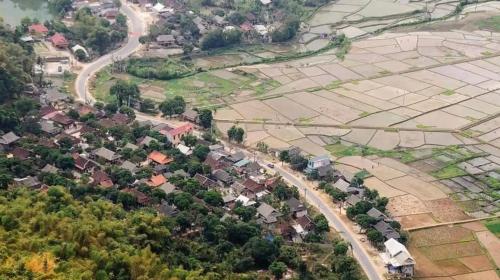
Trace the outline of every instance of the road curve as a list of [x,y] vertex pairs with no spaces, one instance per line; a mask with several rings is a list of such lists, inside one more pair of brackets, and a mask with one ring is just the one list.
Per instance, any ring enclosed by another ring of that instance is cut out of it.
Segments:
[[140,47],[139,37],[145,33],[147,28],[145,23],[140,15],[130,7],[127,4],[126,0],[121,0],[122,4],[120,10],[127,18],[128,28],[129,28],[127,41],[124,46],[107,54],[92,62],[83,66],[82,70],[78,75],[75,82],[76,97],[77,101],[93,104],[96,99],[88,92],[88,83],[90,78],[97,72],[106,66],[112,63],[112,57],[121,59],[127,57],[136,51]]
[[[382,280],[384,279],[377,271],[369,256],[355,236],[351,235],[350,231],[329,206],[324,203],[310,188],[310,185],[309,185],[277,164],[273,167],[282,177],[284,179],[298,188],[301,193],[305,193],[306,199],[309,203],[317,207],[320,212],[325,216],[331,226],[333,226],[345,240],[351,244],[354,256],[355,257],[367,276],[371,280]],[[266,165],[272,162],[257,157],[257,161],[262,165]]]

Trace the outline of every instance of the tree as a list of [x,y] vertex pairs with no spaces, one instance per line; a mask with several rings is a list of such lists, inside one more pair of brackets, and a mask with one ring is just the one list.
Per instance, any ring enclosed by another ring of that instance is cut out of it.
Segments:
[[202,109],[199,113],[199,121],[202,127],[206,129],[211,127],[213,118],[212,113],[212,111],[208,109]]
[[285,162],[289,162],[290,160],[289,152],[288,150],[284,150],[279,153],[279,157],[280,161]]
[[377,223],[377,220],[374,218],[365,214],[360,214],[355,217],[356,223],[357,223],[362,227],[360,228],[366,229],[370,228],[373,225]]
[[102,27],[96,27],[88,36],[87,45],[89,46],[100,54],[104,54],[111,45],[111,33],[109,33],[107,29]]
[[276,29],[271,33],[271,37],[273,42],[282,42],[287,41],[294,37],[296,34],[300,26],[300,22],[297,18],[294,18],[287,20],[282,26]]
[[0,174],[0,189],[7,189],[8,185],[13,182],[13,177],[9,174],[2,172]]
[[315,216],[313,220],[313,222],[315,226],[315,230],[316,232],[321,234],[322,233],[329,232],[330,230],[330,228],[328,222],[326,218],[323,214],[318,214],[320,215]]
[[270,272],[274,275],[276,279],[282,279],[283,275],[287,270],[287,265],[286,267],[285,263],[279,261],[275,261],[271,263],[271,264],[268,268]]
[[222,206],[224,203],[222,197],[220,193],[216,191],[208,190],[210,191],[205,192],[203,198],[206,203],[212,206]]
[[198,144],[198,146],[197,144],[193,150],[193,155],[197,157],[200,161],[204,161],[205,160],[207,156],[210,151],[209,147],[208,147],[204,145]]
[[239,143],[243,142],[244,136],[244,132],[243,128],[232,126],[227,132],[227,133],[229,140]]
[[195,146],[197,141],[197,137],[193,135],[189,134],[182,136],[181,139],[184,143],[186,146],[191,147]]
[[155,113],[156,111],[156,106],[153,100],[146,98],[140,102],[140,106],[139,111],[145,113]]
[[244,247],[244,251],[248,253],[253,258],[256,265],[261,268],[268,268],[270,264],[274,261],[278,253],[278,249],[275,244],[265,239],[258,237],[253,237],[246,243]]
[[168,116],[176,115],[181,114],[185,111],[186,104],[184,100],[181,96],[175,96],[174,98],[163,101],[160,105],[159,108],[163,114],[163,115]]
[[254,207],[247,207],[240,205],[236,207],[233,209],[234,213],[240,217],[240,219],[246,222],[250,221],[254,216],[255,218],[256,210]]
[[77,49],[74,53],[74,54],[78,61],[84,61],[87,57],[86,52],[81,49]]
[[185,55],[190,55],[194,48],[195,47],[191,44],[187,43],[182,46],[184,56]]
[[378,244],[384,241],[384,238],[382,234],[378,231],[374,229],[370,229],[369,231],[368,229],[367,236],[368,240],[373,244]]
[[110,94],[116,97],[118,102],[118,106],[126,105],[130,105],[132,101],[139,98],[140,96],[140,92],[138,87],[137,84],[129,82],[122,80],[118,80],[110,89]]
[[335,244],[334,249],[334,254],[338,256],[339,255],[345,255],[347,253],[348,249],[348,244],[342,241]]

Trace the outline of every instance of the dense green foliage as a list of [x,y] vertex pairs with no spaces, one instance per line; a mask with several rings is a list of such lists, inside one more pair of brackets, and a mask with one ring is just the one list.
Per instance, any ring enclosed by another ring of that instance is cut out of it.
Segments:
[[17,32],[10,32],[0,21],[0,103],[17,96],[23,91],[25,84],[31,82],[31,77],[30,75],[33,67],[34,57],[32,47],[24,44],[20,42],[19,38],[21,35]]
[[181,96],[175,96],[174,98],[163,101],[159,106],[159,108],[163,114],[163,115],[168,116],[176,115],[181,114],[185,111],[186,105],[186,104],[184,100]]
[[192,67],[192,65],[178,61],[175,61],[171,59],[140,59],[134,58],[127,61],[127,73],[141,78],[154,79],[167,80],[184,77],[185,76],[190,75],[198,71]]
[[271,37],[273,42],[283,42],[289,40],[295,36],[300,26],[300,21],[296,19],[289,19],[281,26],[275,30],[271,33]]
[[206,50],[228,46],[233,45],[239,43],[241,39],[241,35],[242,35],[240,31],[236,29],[227,31],[224,31],[220,29],[216,29],[207,33],[201,40],[200,46],[202,50]]
[[110,89],[110,94],[115,96],[117,99],[119,107],[125,104],[132,104],[133,101],[140,98],[140,92],[138,87],[137,84],[129,82],[122,80],[118,80]]

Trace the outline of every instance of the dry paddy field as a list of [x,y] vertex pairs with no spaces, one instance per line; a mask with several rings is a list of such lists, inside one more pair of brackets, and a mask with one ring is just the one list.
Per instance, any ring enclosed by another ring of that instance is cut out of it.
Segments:
[[417,263],[416,270],[416,278],[423,279],[453,279],[457,280],[468,279],[494,280],[499,278],[495,271],[496,267],[495,260],[499,255],[495,252],[498,248],[498,240],[495,240],[496,247],[482,237],[485,233],[489,233],[481,223],[476,222],[458,225],[442,226],[412,231],[410,234],[410,251],[415,258]]
[[[334,136],[347,143],[368,146],[383,150],[391,150],[397,148],[423,148],[452,145],[475,145],[485,141],[494,147],[500,147],[500,118],[494,118],[476,126],[477,122],[485,120],[500,113],[500,33],[485,31],[466,31],[454,30],[446,32],[386,33],[375,37],[354,42],[351,50],[343,61],[339,61],[334,54],[326,53],[318,56],[269,65],[242,66],[238,69],[268,79],[272,79],[282,85],[266,93],[262,98],[236,103],[218,111],[216,120],[236,121],[222,116],[230,110],[240,117],[236,120],[243,124],[247,122],[271,122],[282,124],[273,128],[272,134],[263,126],[258,141],[247,141],[247,145],[255,145],[259,140],[271,145],[275,143],[291,145],[288,133],[279,131],[290,130],[289,126],[297,126],[297,132],[292,140],[318,146],[325,146],[311,136]],[[466,130],[478,138],[465,137],[459,130]],[[324,151],[319,148],[308,147],[312,154]]]

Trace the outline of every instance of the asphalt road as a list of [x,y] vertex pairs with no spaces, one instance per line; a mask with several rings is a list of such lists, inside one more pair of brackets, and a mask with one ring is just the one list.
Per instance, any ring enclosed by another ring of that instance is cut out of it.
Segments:
[[[311,186],[306,183],[277,164],[274,164],[274,170],[276,171],[287,181],[291,184],[297,186],[301,194],[305,194],[306,200],[311,204],[317,207],[320,212],[326,217],[330,225],[337,230],[344,239],[351,244],[354,256],[357,260],[367,276],[371,280],[381,280],[385,278],[378,274],[376,269],[370,258],[371,258],[361,246],[360,241],[355,238],[344,224],[334,212],[335,210],[324,203],[315,193],[310,190]],[[266,165],[272,162],[257,157],[257,161],[262,165]]]
[[140,15],[127,5],[126,0],[121,0],[122,4],[120,10],[127,18],[128,20],[129,33],[127,41],[124,46],[108,54],[103,56],[96,60],[88,64],[84,65],[82,70],[76,78],[75,87],[78,101],[92,104],[96,101],[88,91],[88,80],[99,70],[112,63],[112,58],[117,58],[122,59],[129,56],[139,48],[140,44],[138,38],[146,32],[146,24],[142,19]]

